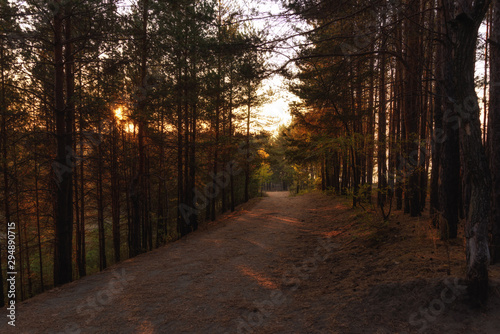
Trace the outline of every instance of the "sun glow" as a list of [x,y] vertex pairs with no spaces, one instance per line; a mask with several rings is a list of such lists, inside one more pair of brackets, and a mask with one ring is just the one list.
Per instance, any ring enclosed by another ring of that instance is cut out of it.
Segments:
[[276,133],[278,131],[279,127],[283,125],[287,126],[291,123],[292,117],[289,112],[288,104],[291,101],[281,98],[273,102],[265,105],[261,107],[261,117],[265,120],[262,125],[265,130]]
[[129,133],[135,133],[135,125],[132,123],[130,122],[126,124],[125,131]]
[[124,119],[123,108],[124,107],[118,107],[118,108],[114,110],[115,117],[119,120],[120,120],[120,121]]
[[135,133],[135,126],[134,122],[129,119],[126,113],[126,109],[122,106],[118,106],[114,111],[114,115],[118,121],[119,121],[125,132],[130,133]]

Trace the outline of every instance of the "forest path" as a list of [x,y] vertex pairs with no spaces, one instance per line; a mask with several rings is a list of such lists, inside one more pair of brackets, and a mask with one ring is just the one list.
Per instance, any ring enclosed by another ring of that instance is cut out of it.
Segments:
[[261,199],[255,199],[177,242],[118,264],[104,271],[39,295],[18,305],[16,327],[7,326],[6,309],[0,310],[0,333],[54,334],[111,333],[167,334],[188,333],[212,334],[239,333],[279,334],[368,333],[458,333],[498,334],[500,325],[500,264],[491,268],[492,295],[486,308],[477,311],[468,308],[461,282],[454,278],[464,276],[464,248],[461,239],[446,244],[434,237],[436,231],[427,227],[428,217],[410,218],[401,212],[395,213],[389,222],[382,222],[377,213],[352,208],[347,199],[331,197],[315,192],[290,198],[286,192],[277,192]]
[[[297,318],[287,319],[279,316],[293,303],[294,273],[290,272],[285,278],[283,268],[293,269],[293,263],[312,256],[311,247],[319,246],[318,261],[328,257],[331,245],[322,242],[320,236],[322,232],[309,223],[312,210],[327,209],[318,205],[318,196],[324,199],[322,195],[289,197],[287,192],[271,192],[269,196],[257,201],[251,209],[225,216],[217,224],[190,234],[184,239],[151,252],[125,261],[104,271],[35,297],[19,305],[15,331],[2,321],[0,332],[33,333],[223,333],[249,332],[251,325],[257,333],[275,332],[276,324],[286,333],[290,327],[299,332],[307,332],[304,313]],[[269,323],[273,323],[273,329],[267,329]]]

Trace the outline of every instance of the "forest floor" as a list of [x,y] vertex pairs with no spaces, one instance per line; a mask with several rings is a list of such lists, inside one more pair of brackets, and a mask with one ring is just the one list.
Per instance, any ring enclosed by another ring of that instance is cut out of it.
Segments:
[[498,333],[500,326],[500,267],[491,266],[491,297],[488,306],[481,309],[469,309],[460,277],[463,277],[465,257],[463,239],[447,243],[439,241],[426,216],[413,219],[396,212],[386,224],[373,209],[352,209],[347,199],[327,196],[316,192],[290,198],[286,192],[279,192],[260,199],[255,199],[181,240],[151,252],[125,261],[101,272],[39,295],[17,305],[15,329],[8,325],[4,308],[1,312],[0,333],[208,333]]

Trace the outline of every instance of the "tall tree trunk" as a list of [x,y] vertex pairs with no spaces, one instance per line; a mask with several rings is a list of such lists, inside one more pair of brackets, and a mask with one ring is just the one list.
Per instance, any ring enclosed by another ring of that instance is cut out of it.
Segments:
[[436,79],[435,87],[433,119],[434,124],[433,129],[431,145],[432,149],[432,165],[430,191],[430,207],[429,212],[432,218],[433,225],[437,227],[439,223],[439,214],[440,210],[439,201],[439,180],[440,160],[442,153],[443,118],[444,88],[445,83],[444,72],[444,62],[445,62],[442,42],[444,30],[444,15],[442,6],[439,4],[440,0],[436,0],[436,5],[438,9],[436,20],[437,22],[438,43],[436,49],[434,71]]
[[23,231],[24,229],[23,222],[20,215],[20,206],[18,170],[18,162],[17,164],[18,155],[16,151],[16,146],[14,145],[12,155],[13,153],[13,174],[15,197],[15,208],[16,222],[17,234],[16,232],[17,240],[16,245],[18,249],[19,259],[16,264],[18,264],[19,279],[20,293],[16,297],[17,300],[25,300],[25,278],[24,267],[25,269],[24,261],[25,263],[24,254],[25,249],[23,249],[24,243],[24,235]]
[[[2,120],[1,125],[2,135],[1,133],[2,162],[4,189],[4,209],[6,228],[11,221],[10,206],[10,189],[9,182],[8,159],[8,152],[7,115],[6,93],[5,74],[5,61],[4,38],[0,36],[0,80],[1,78],[0,104]],[[4,283],[2,265],[2,259],[1,252],[2,246],[0,243],[0,307],[5,306]]]
[[188,148],[184,148],[184,139],[183,132],[188,130],[183,128],[182,102],[185,92],[182,88],[182,69],[179,68],[177,75],[178,96],[177,99],[177,132],[177,227],[180,238],[188,233],[187,228],[187,221],[183,214],[181,209],[185,203],[185,197],[184,180],[185,176],[183,172],[184,160],[183,150]]
[[[73,222],[72,183],[73,165],[67,148],[72,148],[72,110],[66,106],[64,98],[64,70],[63,47],[64,42],[63,37],[63,11],[60,10],[55,13],[53,22],[54,42],[55,84],[54,82],[55,107],[57,154],[54,166],[55,172],[56,205],[55,228],[54,263],[54,284],[56,286],[70,282],[72,279],[72,236]],[[72,73],[66,73],[66,78],[70,80]],[[66,29],[70,32],[71,23],[68,23]],[[70,48],[71,42],[66,42],[66,48]],[[55,2],[62,8],[61,0]],[[71,101],[70,91],[68,91],[68,101]],[[68,22],[71,18],[67,16]]]
[[140,91],[137,95],[136,107],[137,111],[138,140],[137,144],[139,157],[137,173],[132,180],[130,197],[132,204],[132,215],[130,236],[131,242],[129,250],[132,257],[137,255],[147,248],[146,246],[147,242],[145,230],[148,223],[146,211],[147,201],[145,167],[146,162],[145,149],[146,124],[147,74],[147,65],[148,37],[147,33],[149,14],[149,0],[142,0],[141,5],[142,14],[141,49],[139,85]]
[[165,174],[165,121],[165,112],[162,110],[160,113],[160,141],[159,163],[158,165],[160,173],[159,178],[157,194],[158,217],[156,239],[156,248],[158,248],[165,243],[166,239],[167,232],[166,230],[168,223],[166,212],[168,212],[168,201],[166,202],[163,194],[167,191],[166,187]]
[[[404,146],[403,139],[405,135],[404,116],[403,117],[404,102],[403,93],[405,88],[404,71],[404,65],[398,60],[395,67],[396,75],[395,73],[396,81],[395,83],[396,87],[395,102],[396,108],[393,112],[393,116],[395,119],[395,136],[394,138],[396,146],[395,151],[395,169],[396,181],[395,188],[396,210],[403,210],[403,199],[404,181],[403,174],[402,155]],[[400,24],[396,29],[396,51],[399,56],[403,58],[403,29]],[[397,18],[399,20],[399,14]]]
[[[213,162],[213,174],[212,183],[214,188],[212,190],[215,194],[219,192],[214,190],[218,187],[217,177],[218,171],[218,161],[220,130],[220,120],[222,99],[221,98],[221,89],[222,91],[221,82],[222,73],[221,58],[221,4],[219,0],[218,7],[218,15],[217,22],[218,20],[217,43],[218,43],[217,48],[217,70],[216,77],[217,75],[216,91],[215,112],[216,110],[215,119],[215,142]],[[218,197],[217,195],[214,195],[212,200],[211,219],[214,222],[216,215],[216,204]]]
[[420,215],[419,164],[419,155],[420,149],[418,141],[419,137],[419,121],[421,114],[421,105],[420,101],[421,95],[421,48],[419,20],[420,4],[418,0],[409,1],[409,17],[413,17],[408,22],[407,32],[408,36],[408,52],[407,85],[405,88],[405,109],[406,139],[406,146],[407,150],[405,155],[407,171],[407,194],[409,198],[410,208],[410,216],[415,217]]
[[[386,37],[382,35],[381,50],[382,52],[380,57],[379,68],[379,75],[380,79],[379,86],[379,95],[378,140],[378,195],[377,200],[380,207],[384,207],[387,197],[387,171],[386,150],[387,146],[386,141],[386,67],[386,56],[385,52],[386,46]],[[385,14],[383,14],[382,22],[382,26],[385,25]]]
[[390,194],[394,194],[399,180],[398,169],[398,162],[399,152],[398,141],[400,114],[400,101],[398,98],[400,94],[400,87],[397,79],[398,73],[397,69],[392,68],[391,71],[391,112],[389,124],[389,178],[388,182]]
[[[216,190],[218,187],[217,183],[218,163],[218,158],[220,129],[220,120],[221,98],[221,91],[220,78],[218,78],[217,89],[216,103],[215,126],[214,133],[215,131],[215,141],[213,163],[213,172],[212,183],[213,187],[212,191],[216,194]],[[216,204],[218,196],[214,195],[212,199],[211,220],[214,221],[216,217]],[[220,57],[218,60],[218,65],[219,69],[218,76],[221,76],[220,70],[221,72]]]
[[[35,144],[34,161],[34,165],[35,187],[35,197],[36,215],[37,237],[37,243],[39,260],[40,274],[40,280],[41,292],[43,292],[45,287],[44,288],[43,269],[43,261],[42,252],[41,237],[40,214],[39,186],[39,180],[38,163],[37,156],[38,158],[36,146]],[[1,279],[1,274],[0,277]]]
[[[233,64],[231,63],[230,73],[230,77],[229,108],[229,137],[228,142],[231,149],[233,142]],[[234,177],[234,173],[230,173],[230,202],[231,202],[230,206],[231,212],[235,212],[235,200]]]
[[[420,125],[420,142],[423,147],[420,148],[419,172],[420,182],[419,186],[420,192],[420,211],[424,211],[426,203],[429,177],[428,169],[430,160],[428,142],[432,128],[432,116],[433,100],[431,97],[432,93],[432,82],[429,80],[425,80],[423,92],[423,104]],[[435,26],[435,21],[434,10],[428,10],[427,6],[434,8],[433,2],[435,1],[424,0],[422,7],[422,25],[428,25],[433,28],[426,34],[429,41],[433,41]],[[425,65],[424,78],[428,78],[432,77],[433,71],[434,47],[434,43],[426,43],[426,47],[422,51],[425,56]]]
[[487,137],[487,132],[488,108],[488,92],[491,93],[488,89],[489,80],[488,75],[488,71],[490,68],[490,61],[491,57],[490,46],[490,38],[492,30],[493,21],[494,5],[489,7],[490,8],[487,14],[486,21],[485,52],[484,56],[485,58],[484,69],[483,92],[483,122],[482,127],[483,141],[483,145],[488,146]]
[[500,8],[500,0],[493,0],[493,16],[491,30],[491,73],[490,98],[490,106],[488,122],[488,135],[487,140],[489,152],[489,166],[491,171],[492,179],[491,206],[490,220],[492,236],[491,245],[491,262],[496,263],[500,261],[500,144],[500,106]]
[[[80,219],[81,214],[80,205],[79,180],[79,169],[75,167],[73,175],[74,181],[73,179],[74,185],[74,206],[75,228],[75,251],[76,265],[78,270],[80,268],[81,260],[81,248],[80,250],[81,242],[81,237],[82,233]],[[77,144],[76,139],[73,145],[73,150],[76,155],[77,149]],[[76,122],[75,120],[73,130],[76,138]]]
[[118,147],[119,139],[118,126],[116,120],[117,119],[113,119],[112,127],[111,170],[111,186],[112,208],[112,231],[113,239],[114,259],[115,263],[120,261],[120,248],[121,243],[120,232],[120,220],[121,216],[120,211],[120,181],[118,155]]
[[[189,186],[191,194],[190,195],[189,204],[192,208],[196,208],[197,203],[195,203],[196,177],[196,151],[197,129],[197,125],[198,109],[196,99],[192,102],[191,115],[191,127],[189,153],[189,177],[190,181]],[[198,229],[198,211],[196,210],[190,215],[190,219],[189,221],[193,231]],[[196,83],[196,68],[195,68],[192,75],[195,83]]]
[[[443,129],[446,138],[442,144],[442,151],[440,159],[439,194],[441,217],[439,224],[441,232],[441,239],[456,238],[458,221],[460,184],[460,158],[458,120],[458,112],[456,107],[453,102],[458,93],[454,83],[457,77],[458,78],[455,65],[452,60],[455,55],[453,51],[453,38],[449,34],[445,36],[443,58],[444,65],[445,95],[445,111],[443,115]],[[449,18],[451,7],[444,7],[445,15],[445,22],[449,22]]]
[[[80,148],[79,155],[82,159],[80,162],[79,170],[80,184],[79,188],[80,196],[80,217],[79,221],[80,227],[80,237],[76,239],[77,245],[77,263],[79,276],[82,277],[86,276],[86,242],[85,219],[85,177],[84,173],[85,169],[84,148],[83,141],[83,133],[84,129],[83,120],[83,112],[84,111],[80,110],[79,117],[79,128]],[[78,183],[76,187],[78,188]]]
[[244,200],[246,203],[249,199],[249,195],[250,173],[250,131],[251,109],[251,101],[250,82],[248,87],[249,91],[248,96],[247,111],[246,134],[246,148],[245,171],[245,181],[244,196]]
[[[448,59],[453,63],[454,72],[455,96],[450,96],[454,102],[454,109],[460,116],[459,128],[460,148],[460,155],[463,171],[463,178],[466,192],[470,190],[470,198],[466,199],[467,212],[466,216],[465,233],[466,239],[467,277],[470,296],[475,302],[484,303],[488,296],[488,267],[490,259],[488,244],[488,231],[490,208],[491,177],[482,142],[481,133],[480,115],[474,80],[475,54],[479,27],[490,4],[489,0],[474,1],[470,0],[464,2],[459,11],[451,16],[452,20],[446,20],[450,23],[450,30],[453,43],[453,57]],[[455,4],[449,0],[444,0],[447,10]]]
[[[368,104],[367,135],[365,136],[366,142],[365,146],[366,150],[366,182],[368,185],[367,196],[368,194],[368,200],[371,204],[372,200],[373,171],[374,169],[374,140],[375,126],[374,127],[375,119],[374,100],[375,88],[374,89],[375,81],[375,74],[371,73],[369,77],[368,100]],[[369,68],[372,69],[375,67],[375,59],[373,56],[370,60]]]
[[[185,98],[183,102],[184,112],[184,124],[185,128],[184,135],[184,173],[184,203],[187,207],[194,208],[191,204],[193,191],[190,189],[191,185],[189,166],[190,167],[189,161],[190,149],[190,133],[191,129],[190,114],[190,110],[192,94],[192,88],[190,84],[190,70],[188,64],[189,60],[186,52],[184,59],[184,79],[183,86]],[[192,231],[192,226],[190,225],[191,219],[191,211],[184,217],[185,229],[186,234]],[[186,36],[186,46],[188,42],[188,36]]]
[[[97,160],[97,190],[96,188],[97,196],[98,230],[99,252],[99,270],[103,270],[107,267],[106,252],[105,228],[104,223],[104,217],[103,178],[103,158],[102,143],[99,142],[97,152],[98,153]],[[99,123],[99,133],[99,137],[101,137],[101,126]]]
[[140,198],[139,199],[139,216],[140,222],[135,222],[142,227],[142,245],[140,249],[141,252],[147,249],[147,232],[149,228],[149,216],[147,208],[148,207],[147,186],[149,180],[146,175],[146,160],[145,143],[147,127],[146,123],[147,121],[146,111],[147,103],[147,90],[148,70],[147,66],[148,50],[148,34],[147,34],[149,15],[149,0],[142,0],[142,37],[141,54],[140,77],[140,85],[142,93],[139,97],[138,106],[139,119],[138,126],[138,142],[139,160],[138,177]]

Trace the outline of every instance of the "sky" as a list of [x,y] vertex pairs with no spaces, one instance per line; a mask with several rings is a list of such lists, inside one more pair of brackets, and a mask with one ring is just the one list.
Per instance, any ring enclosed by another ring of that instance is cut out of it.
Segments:
[[[254,131],[264,130],[276,134],[280,126],[285,125],[289,125],[292,119],[288,106],[292,101],[297,101],[297,98],[286,89],[282,76],[275,75],[264,80],[262,87],[259,92],[267,97],[267,101],[253,112],[256,116],[252,126]],[[250,24],[257,30],[267,32],[270,39],[283,37],[292,34],[293,26],[279,15],[285,10],[280,6],[281,0],[236,0],[237,4]],[[281,64],[287,61],[293,54],[293,49],[287,49],[285,44],[285,49],[279,49],[281,54],[275,53],[271,53],[268,61],[271,66]],[[220,0],[223,6],[225,1],[229,7],[235,7],[231,0]],[[130,6],[132,0],[122,0],[124,6]],[[273,92],[272,96],[267,96],[269,91]],[[294,41],[289,41],[290,45]]]
[[[276,134],[280,126],[290,124],[292,117],[289,112],[288,104],[298,99],[288,91],[282,77],[278,75],[275,75],[264,81],[260,93],[265,94],[270,91],[273,92],[272,96],[268,96],[269,101],[257,109],[256,129],[262,129]],[[252,19],[250,22],[256,29],[267,33],[270,39],[283,37],[292,34],[293,25],[279,16],[284,10],[280,5],[280,0],[238,0],[240,6],[245,13]],[[285,63],[293,54],[293,49],[279,49],[280,53],[271,53],[268,61],[271,66]]]

